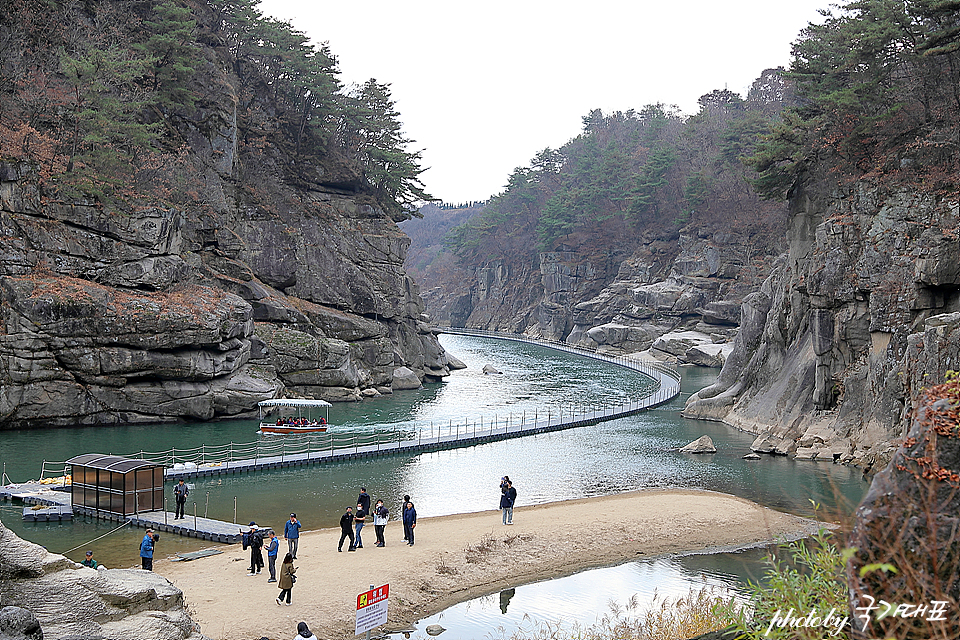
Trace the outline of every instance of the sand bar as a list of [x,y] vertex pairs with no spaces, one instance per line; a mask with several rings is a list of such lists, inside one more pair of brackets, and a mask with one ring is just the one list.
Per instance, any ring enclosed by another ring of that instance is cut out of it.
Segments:
[[[516,508],[513,526],[503,526],[499,510],[419,519],[414,547],[404,544],[402,525],[394,520],[386,527],[386,548],[375,548],[372,524],[364,529],[364,549],[337,553],[338,525],[301,534],[292,607],[276,605],[279,588],[266,582],[267,574],[248,578],[249,553],[234,544],[223,554],[181,563],[157,561],[154,568],[183,590],[190,611],[207,637],[235,640],[294,637],[298,620],[306,620],[319,638],[354,638],[357,595],[373,585],[390,584],[389,626],[396,628],[466,600],[528,582],[572,574],[588,568],[613,565],[634,559],[716,548],[744,547],[778,539],[796,539],[817,531],[818,522],[765,508],[747,500],[716,492],[682,490],[674,491],[644,491]],[[281,560],[287,544],[281,540]]]

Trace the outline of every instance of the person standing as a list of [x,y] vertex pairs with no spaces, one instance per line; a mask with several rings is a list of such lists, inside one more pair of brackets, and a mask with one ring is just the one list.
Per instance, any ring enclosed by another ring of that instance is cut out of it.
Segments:
[[153,558],[155,542],[160,537],[151,529],[147,529],[147,530],[140,546],[140,554],[142,566],[144,570],[152,571],[153,565]]
[[375,546],[380,547],[385,547],[384,529],[389,519],[389,510],[385,506],[383,500],[377,500],[374,512],[374,523],[376,538],[376,542]]
[[368,515],[370,512],[371,498],[366,491],[365,487],[361,487],[357,502],[362,508]]
[[409,501],[405,503],[403,514],[403,521],[405,533],[405,537],[408,541],[408,546],[414,546],[414,530],[416,525],[417,517],[416,511],[413,503]]
[[276,561],[278,556],[279,542],[274,531],[271,528],[268,532],[269,537],[266,546],[268,565],[270,577],[267,581],[269,583],[276,582]]
[[355,549],[363,548],[361,535],[361,531],[365,524],[365,521],[368,511],[364,509],[362,504],[358,504],[354,519],[355,527]]
[[262,553],[263,539],[258,527],[254,521],[251,521],[249,530],[247,536],[247,543],[251,552],[251,561],[248,576],[258,575],[261,571],[264,565]]
[[340,523],[342,533],[338,547],[338,552],[342,552],[342,546],[345,539],[349,537],[350,543],[348,551],[355,551],[354,544],[354,516],[352,511],[352,507],[348,506],[344,514],[341,516]]
[[88,550],[85,554],[85,558],[80,564],[94,569],[98,569],[98,562],[93,559],[93,550]]
[[[403,498],[400,509],[401,513],[401,518],[406,508],[406,504],[411,501],[410,495],[405,494]],[[409,542],[407,535],[407,531],[406,527],[403,527],[404,531],[404,541]]]
[[174,490],[176,503],[175,514],[175,519],[180,519],[184,518],[184,510],[186,499],[189,494],[189,488],[185,483],[183,479],[180,479]]
[[505,480],[505,488],[502,484],[502,493],[500,503],[500,507],[502,511],[502,519],[504,525],[512,525],[513,508],[517,495],[516,489],[512,485],[512,481]]
[[292,555],[293,559],[297,559],[298,544],[299,540],[301,524],[297,518],[296,513],[291,513],[290,518],[285,525],[284,532],[284,537],[287,541],[288,545],[288,552]]
[[280,576],[278,585],[281,590],[279,596],[275,599],[278,605],[282,605],[285,597],[287,607],[292,604],[292,590],[295,580],[295,574],[297,569],[293,566],[293,559],[291,554],[287,553],[284,558],[280,571]]

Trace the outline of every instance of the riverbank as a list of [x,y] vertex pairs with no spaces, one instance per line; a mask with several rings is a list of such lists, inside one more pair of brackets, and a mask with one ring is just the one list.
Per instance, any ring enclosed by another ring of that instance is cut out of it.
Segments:
[[[684,490],[680,491],[644,491],[516,508],[513,526],[503,526],[498,510],[420,519],[416,531],[416,544],[410,548],[402,541],[402,524],[393,520],[386,528],[386,548],[375,548],[373,526],[364,527],[364,549],[338,553],[339,527],[302,533],[292,607],[276,605],[279,588],[266,582],[267,573],[248,578],[249,554],[236,545],[219,555],[188,562],[173,563],[158,559],[154,569],[182,589],[191,614],[207,637],[219,640],[279,639],[294,635],[298,621],[305,620],[320,638],[354,638],[356,596],[374,585],[390,584],[389,628],[397,628],[471,598],[521,584],[575,573],[581,570],[667,554],[749,546],[782,538],[796,539],[817,531],[818,522],[768,509],[750,501],[720,493]],[[281,540],[281,557],[287,545]]]

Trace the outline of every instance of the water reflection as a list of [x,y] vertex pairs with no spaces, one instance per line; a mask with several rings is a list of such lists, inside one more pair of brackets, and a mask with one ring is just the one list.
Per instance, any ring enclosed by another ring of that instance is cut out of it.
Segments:
[[[617,566],[585,571],[568,577],[521,586],[459,604],[417,622],[418,631],[410,638],[422,640],[430,637],[422,630],[431,624],[439,624],[446,628],[445,636],[453,638],[508,638],[518,632],[529,633],[547,624],[569,628],[576,624],[582,627],[598,624],[604,616],[614,617],[614,610],[629,611],[629,617],[639,617],[646,611],[703,589],[717,596],[742,598],[743,585],[747,579],[757,581],[763,572],[764,549],[755,549],[734,553],[683,556],[631,562]],[[630,603],[637,605],[631,611]]]

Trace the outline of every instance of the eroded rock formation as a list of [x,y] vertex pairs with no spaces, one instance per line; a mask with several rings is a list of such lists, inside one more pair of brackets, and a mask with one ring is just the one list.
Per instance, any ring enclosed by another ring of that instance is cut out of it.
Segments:
[[884,192],[865,180],[848,188],[820,195],[810,186],[794,194],[788,236],[789,250],[757,293],[745,297],[741,330],[716,384],[690,397],[684,412],[685,416],[723,421],[759,435],[781,453],[796,451],[798,457],[831,457],[874,464],[886,462],[905,430],[915,394],[960,363],[960,203],[953,199],[904,191]]
[[100,571],[82,566],[61,555],[48,553],[44,548],[20,538],[0,523],[0,597],[5,605],[22,608],[34,614],[39,622],[45,638],[82,638],[86,640],[133,638],[149,638],[153,640],[206,640],[185,609],[182,592],[158,574],[140,569],[113,569]]

